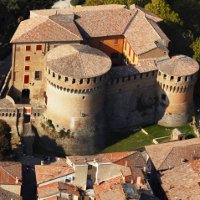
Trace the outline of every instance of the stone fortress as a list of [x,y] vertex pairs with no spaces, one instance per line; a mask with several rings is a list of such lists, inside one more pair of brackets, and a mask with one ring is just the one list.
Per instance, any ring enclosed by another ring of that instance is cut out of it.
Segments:
[[27,121],[37,125],[42,121],[51,121],[57,131],[70,131],[74,136],[66,140],[67,144],[65,148],[67,154],[91,154],[97,152],[104,144],[105,135],[110,132],[127,131],[143,126],[156,123],[169,127],[181,126],[191,120],[193,109],[193,91],[199,68],[198,63],[189,57],[181,55],[170,58],[168,54],[168,46],[169,40],[157,24],[161,19],[149,12],[135,5],[128,7],[121,5],[104,5],[100,6],[61,9],[37,10],[30,11],[30,18],[21,22],[11,41],[13,47],[12,54],[12,66],[1,92],[0,107],[0,117],[10,123],[13,129],[19,130],[21,125]]

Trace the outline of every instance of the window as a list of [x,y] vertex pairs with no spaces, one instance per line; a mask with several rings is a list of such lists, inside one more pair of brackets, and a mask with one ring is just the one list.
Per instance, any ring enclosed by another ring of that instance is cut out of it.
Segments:
[[35,71],[35,80],[41,80],[41,73],[43,72],[39,71]]
[[163,77],[165,80],[167,77],[167,75],[165,73]]
[[171,76],[170,79],[170,81],[173,81],[174,80],[174,76]]
[[30,56],[26,56],[25,59],[25,61],[30,61]]
[[31,46],[29,45],[27,46],[26,47],[26,51],[31,51]]
[[72,85],[73,84],[76,82],[74,78],[72,81]]
[[30,66],[25,66],[25,71],[26,71],[30,70]]
[[28,84],[29,82],[29,75],[24,75],[24,84]]
[[42,45],[36,45],[36,50],[38,51],[42,50]]
[[180,82],[181,81],[181,77],[178,77],[178,82]]

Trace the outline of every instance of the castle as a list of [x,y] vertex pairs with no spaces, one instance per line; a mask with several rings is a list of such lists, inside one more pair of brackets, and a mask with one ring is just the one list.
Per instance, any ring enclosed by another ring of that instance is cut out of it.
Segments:
[[0,118],[5,119],[14,128],[27,120],[27,115],[32,123],[50,120],[57,131],[70,131],[74,136],[68,139],[67,154],[83,154],[94,153],[103,146],[105,133],[129,130],[134,130],[135,128],[155,123],[169,127],[181,126],[192,119],[193,91],[199,68],[198,63],[191,58],[181,55],[170,58],[168,54],[168,47],[169,39],[159,27],[157,23],[163,21],[153,14],[135,5],[128,7],[121,5],[102,5],[98,6],[62,9],[36,10],[30,11],[30,18],[21,22],[11,40],[12,46],[12,67],[7,76],[1,92],[0,109]]

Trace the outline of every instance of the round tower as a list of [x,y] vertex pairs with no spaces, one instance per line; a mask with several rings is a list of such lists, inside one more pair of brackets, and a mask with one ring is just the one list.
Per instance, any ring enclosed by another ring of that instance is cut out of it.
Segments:
[[199,69],[199,66],[197,62],[191,58],[183,55],[178,55],[180,56],[175,56],[170,59],[164,60],[158,62],[158,73],[157,77],[158,87],[158,110],[157,114],[158,124],[169,127],[181,126],[191,120],[193,111],[193,94],[194,86],[196,82],[197,78],[197,73]]
[[62,130],[69,133],[69,144],[67,147],[67,153],[72,154],[82,154],[95,153],[101,143],[104,123],[103,124],[104,115],[103,111],[104,101],[104,90],[106,79],[106,73],[111,69],[111,61],[109,57],[101,51],[85,45],[64,45],[55,48],[48,53],[46,57],[46,110],[45,114],[47,119],[52,120],[52,122],[58,131]]

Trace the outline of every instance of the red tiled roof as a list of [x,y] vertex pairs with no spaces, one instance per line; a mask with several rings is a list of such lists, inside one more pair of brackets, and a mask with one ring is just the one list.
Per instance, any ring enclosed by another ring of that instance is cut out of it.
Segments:
[[85,78],[96,77],[104,74],[110,70],[111,66],[111,60],[106,54],[99,50],[91,47],[87,45],[62,45],[49,51],[46,57],[47,65],[48,68],[61,75],[68,76],[66,77],[81,78]]
[[167,44],[169,40],[155,22],[159,22],[160,19],[148,11],[136,6],[132,6],[132,8],[128,9],[123,5],[102,5],[98,6],[92,6],[77,8],[69,8],[61,10],[39,10],[31,11],[31,19],[23,21],[19,26],[11,41],[12,42],[25,42],[58,41],[78,41],[82,40],[81,34],[84,38],[97,37],[102,37],[118,35],[124,35],[137,55],[144,53],[153,49],[157,48],[156,41],[165,40],[164,44]]
[[170,59],[165,60],[158,62],[158,66],[159,70],[163,72],[164,73],[171,75],[178,76],[187,76],[195,73],[199,70],[199,66],[198,62],[191,58],[187,56],[183,55],[178,55],[180,56],[174,56]]
[[15,162],[10,162],[4,161],[6,162],[0,162],[0,167],[1,167],[10,175],[15,178],[18,177],[21,181],[22,179],[22,167],[21,163]]
[[53,165],[36,165],[35,168],[36,178],[37,184],[39,184],[53,180],[57,178],[61,177],[74,173],[74,169],[68,165],[66,164],[55,164]]
[[[75,32],[75,25],[72,25],[73,21],[65,24],[67,25],[64,27],[60,25],[54,21],[46,18],[33,18],[21,22],[19,26],[11,40],[12,43],[23,42],[36,42],[65,41],[79,41],[83,39],[80,36],[80,34],[76,35],[77,29]],[[65,28],[69,26],[69,30]],[[71,32],[72,28],[74,30]]]
[[[199,157],[200,157],[200,141],[199,137],[194,139],[185,140],[179,141],[166,143],[147,146],[145,148],[150,158],[154,165],[157,170],[163,170],[167,169],[172,168],[181,164],[183,160],[193,160]],[[158,155],[157,151],[158,152],[160,153]]]
[[59,182],[53,182],[55,183],[51,183],[47,185],[41,186],[37,188],[37,194],[39,198],[49,197],[50,196],[59,194],[58,183]]
[[196,160],[189,163],[187,163],[183,164],[165,172],[164,173],[161,178],[162,184],[162,186],[165,192],[167,197],[169,200],[180,199],[184,200],[188,199],[193,200],[191,199],[196,200],[200,199],[200,178],[199,174],[200,168],[200,160]]
[[126,200],[126,197],[121,184],[122,183],[122,179],[121,177],[117,177],[112,179],[111,179],[101,183],[99,185],[95,184],[94,187],[94,189],[96,200],[108,200],[112,199],[121,200]]
[[154,28],[151,25],[148,21],[143,12],[138,10],[134,17],[132,19],[129,25],[124,34],[128,41],[128,42],[133,49],[136,54],[139,55],[143,53],[147,52],[153,49],[157,48],[157,46],[155,42],[161,39],[161,38]]

